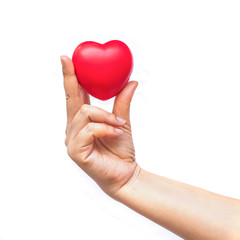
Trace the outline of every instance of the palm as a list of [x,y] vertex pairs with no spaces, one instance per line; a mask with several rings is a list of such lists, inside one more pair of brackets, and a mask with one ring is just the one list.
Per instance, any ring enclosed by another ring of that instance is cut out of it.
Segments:
[[97,175],[93,174],[90,174],[92,178],[98,182],[101,187],[105,190],[103,186],[107,181],[109,185],[107,187],[112,189],[115,188],[114,191],[124,185],[132,176],[134,172],[137,165],[135,161],[134,147],[133,145],[130,126],[127,122],[123,128],[124,134],[117,138],[104,137],[100,138],[96,138],[93,143],[88,146],[82,154],[82,157],[88,156],[85,160],[91,168],[93,173],[97,172]]

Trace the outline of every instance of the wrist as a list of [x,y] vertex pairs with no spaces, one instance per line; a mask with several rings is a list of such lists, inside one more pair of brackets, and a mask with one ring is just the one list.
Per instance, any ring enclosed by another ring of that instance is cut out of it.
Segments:
[[141,184],[142,175],[144,174],[144,170],[138,165],[137,165],[134,172],[132,176],[128,181],[128,182],[123,185],[114,195],[113,198],[118,201],[124,203],[122,204],[126,204],[131,197]]

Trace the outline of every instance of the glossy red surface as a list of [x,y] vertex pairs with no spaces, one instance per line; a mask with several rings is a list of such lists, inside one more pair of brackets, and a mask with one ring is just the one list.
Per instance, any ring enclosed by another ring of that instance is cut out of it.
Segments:
[[130,50],[126,44],[118,40],[113,40],[103,44],[98,43],[90,41],[84,42],[78,45],[73,54],[72,59],[74,66],[76,75],[79,82],[82,87],[91,95],[97,98],[102,100],[106,100],[111,98],[117,95],[128,82],[133,68],[133,58]]

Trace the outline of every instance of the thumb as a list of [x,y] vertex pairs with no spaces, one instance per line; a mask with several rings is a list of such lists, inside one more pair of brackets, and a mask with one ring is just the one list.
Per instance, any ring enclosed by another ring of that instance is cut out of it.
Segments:
[[132,82],[128,82],[128,83],[118,95],[116,96],[113,108],[113,112],[115,115],[120,117],[128,121],[130,121],[130,104],[134,93],[138,85],[138,82],[136,81],[130,81]]

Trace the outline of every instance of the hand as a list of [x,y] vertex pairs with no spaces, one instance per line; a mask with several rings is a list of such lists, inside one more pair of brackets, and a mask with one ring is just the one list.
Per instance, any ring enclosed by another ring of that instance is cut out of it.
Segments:
[[131,131],[130,118],[130,103],[138,83],[134,81],[129,82],[123,90],[116,96],[112,113],[107,112],[104,110],[90,105],[89,97],[85,90],[79,85],[76,77],[72,61],[67,56],[61,57],[64,80],[64,86],[66,94],[67,114],[66,141],[65,141],[68,151],[69,156],[91,177],[95,180],[98,185],[109,195],[114,198],[117,196],[117,192],[130,181],[133,177],[137,175],[140,169],[135,160],[135,154]]

